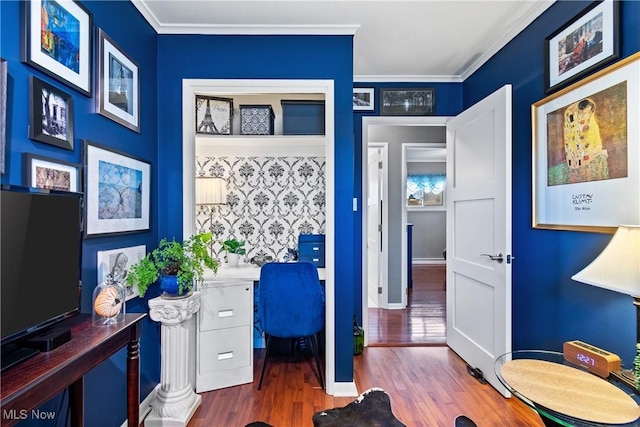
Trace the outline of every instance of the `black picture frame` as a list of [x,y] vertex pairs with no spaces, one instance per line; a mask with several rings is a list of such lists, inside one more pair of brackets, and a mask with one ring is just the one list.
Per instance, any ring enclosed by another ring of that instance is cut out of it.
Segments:
[[409,89],[411,88],[394,89],[382,88],[380,91],[380,114],[385,115],[418,116],[435,114],[435,90],[432,88]]
[[196,95],[195,100],[195,117],[196,115],[195,128],[196,134],[213,135],[232,135],[233,99],[200,95]]
[[547,95],[557,90],[561,89],[612,62],[620,56],[620,10],[619,1],[609,0],[597,0],[592,3],[568,22],[546,38],[544,43],[545,55],[545,77],[544,88]]
[[97,95],[96,100],[98,113],[140,134],[140,74],[138,64],[117,45],[102,29],[97,29],[98,43],[98,72]]
[[88,97],[92,97],[92,79],[93,45],[92,39],[93,25],[93,15],[81,4],[74,0],[63,3],[45,0],[30,0],[22,2],[22,61],[51,77],[63,83]]
[[79,164],[58,159],[49,158],[31,153],[23,153],[23,162],[24,182],[26,186],[59,191],[82,192],[82,184],[81,165]]
[[30,76],[30,113],[29,138],[41,142],[69,150],[74,150],[74,128],[73,99],[71,95],[33,76]]
[[88,140],[83,140],[84,162],[85,211],[84,232],[84,238],[139,232],[150,230],[151,167],[151,163],[131,156],[122,152]]

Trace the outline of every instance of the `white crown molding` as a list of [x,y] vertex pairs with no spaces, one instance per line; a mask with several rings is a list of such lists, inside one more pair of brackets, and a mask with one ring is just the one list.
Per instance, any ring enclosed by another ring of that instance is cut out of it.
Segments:
[[187,24],[165,24],[159,21],[158,19],[148,7],[146,2],[142,0],[131,0],[133,4],[158,34],[188,34],[211,35],[355,35],[360,27],[360,25],[253,25],[209,24],[205,25]]
[[472,62],[461,75],[462,81],[466,80],[470,76],[476,71],[495,54],[507,44],[529,25],[557,0],[540,0],[535,2],[535,4],[527,15],[523,16],[509,31],[505,32],[503,36],[489,49]]
[[458,83],[463,81],[462,76],[447,76],[425,75],[354,75],[353,82],[366,83],[378,83],[387,82],[394,83],[401,82],[424,83]]

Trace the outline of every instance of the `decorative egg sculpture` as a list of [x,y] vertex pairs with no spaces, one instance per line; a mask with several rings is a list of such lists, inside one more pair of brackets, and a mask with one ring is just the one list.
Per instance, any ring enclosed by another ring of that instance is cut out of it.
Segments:
[[93,298],[93,325],[107,325],[116,324],[124,320],[125,304],[125,291],[124,286],[108,277],[105,282],[100,284],[94,289]]

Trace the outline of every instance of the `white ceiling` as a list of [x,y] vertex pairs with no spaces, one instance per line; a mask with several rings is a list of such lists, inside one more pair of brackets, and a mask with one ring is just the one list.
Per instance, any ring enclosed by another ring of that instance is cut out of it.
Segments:
[[343,34],[354,35],[354,81],[361,82],[457,82],[465,79],[552,4],[554,0],[466,0],[376,0],[225,0],[131,0],[136,7],[159,34]]

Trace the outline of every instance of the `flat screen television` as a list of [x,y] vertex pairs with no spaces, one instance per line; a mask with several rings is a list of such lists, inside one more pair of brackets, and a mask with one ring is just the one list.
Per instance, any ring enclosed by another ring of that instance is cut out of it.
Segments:
[[[0,324],[3,370],[40,351],[45,351],[52,348],[40,348],[34,338],[55,327],[57,323],[79,312],[82,242],[82,194],[3,185],[0,190]],[[71,331],[63,331],[69,338]],[[65,340],[58,337],[59,345]]]

